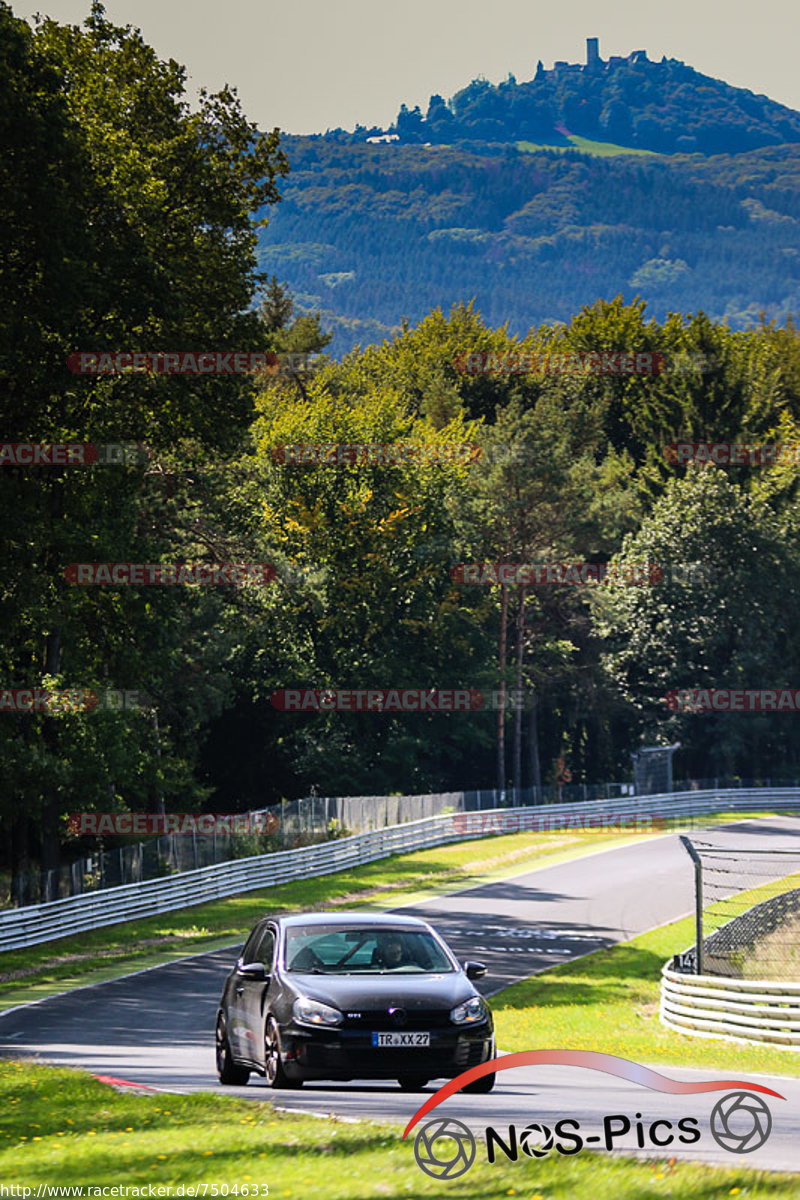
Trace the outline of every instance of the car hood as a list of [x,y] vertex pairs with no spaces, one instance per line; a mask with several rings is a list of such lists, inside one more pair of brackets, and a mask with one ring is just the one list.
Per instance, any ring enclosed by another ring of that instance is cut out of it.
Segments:
[[366,1010],[387,1009],[392,1006],[400,1006],[409,1011],[416,1009],[450,1009],[477,994],[470,981],[460,972],[437,975],[354,975],[328,976],[291,972],[285,977],[299,993],[321,1001],[341,1010]]

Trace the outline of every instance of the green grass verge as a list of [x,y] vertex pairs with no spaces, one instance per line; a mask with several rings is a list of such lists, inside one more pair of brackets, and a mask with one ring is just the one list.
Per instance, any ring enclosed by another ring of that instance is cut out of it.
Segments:
[[[629,941],[562,965],[502,990],[492,998],[499,1047],[509,1051],[526,1050],[540,1047],[596,1050],[639,1061],[712,1069],[797,1075],[800,1068],[798,1051],[680,1034],[663,1027],[659,1019],[661,970],[669,957],[693,944],[695,929],[693,916],[660,927]],[[787,881],[775,881],[748,892],[751,905],[786,888]]]
[[[118,1093],[84,1073],[17,1062],[0,1062],[0,1179],[4,1185],[112,1186],[118,1184],[145,1187],[211,1184],[268,1187],[270,1199],[323,1200],[415,1200],[419,1197],[457,1197],[463,1200],[492,1200],[514,1195],[527,1200],[659,1200],[663,1198],[717,1200],[733,1195],[750,1200],[786,1200],[797,1195],[797,1178],[742,1169],[677,1164],[663,1157],[644,1162],[588,1152],[569,1160],[559,1156],[488,1166],[481,1147],[470,1171],[454,1182],[431,1180],[415,1163],[411,1136],[403,1143],[400,1125],[339,1121],[278,1112],[270,1105],[203,1093],[188,1095]],[[409,1116],[415,1103],[408,1097]]]
[[459,842],[383,859],[334,874],[296,881],[144,919],[98,929],[29,948],[0,954],[0,1009],[83,984],[100,981],[196,953],[222,948],[243,941],[255,921],[269,912],[301,911],[332,907],[392,907],[516,874],[633,841],[632,836],[573,831],[504,835]]
[[517,149],[529,152],[545,151],[562,152],[572,149],[597,157],[607,157],[625,155],[650,156],[660,156],[657,152],[589,139],[583,137],[579,135],[569,135],[568,139],[572,146],[568,147],[535,143],[523,140],[516,143]]

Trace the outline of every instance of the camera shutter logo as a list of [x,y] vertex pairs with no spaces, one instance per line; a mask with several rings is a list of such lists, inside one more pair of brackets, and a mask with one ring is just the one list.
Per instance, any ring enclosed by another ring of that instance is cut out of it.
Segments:
[[520,1134],[519,1144],[524,1153],[530,1157],[539,1158],[546,1156],[553,1147],[554,1142],[552,1130],[547,1126],[537,1123],[530,1123]]
[[429,1121],[419,1131],[414,1142],[414,1152],[419,1167],[430,1176],[436,1179],[454,1179],[464,1174],[473,1164],[476,1153],[475,1137],[464,1124],[454,1119],[442,1118]]
[[771,1111],[761,1097],[744,1091],[730,1093],[719,1100],[712,1111],[710,1119],[710,1130],[716,1142],[723,1148],[733,1153],[749,1153],[760,1148],[769,1138],[772,1127]]

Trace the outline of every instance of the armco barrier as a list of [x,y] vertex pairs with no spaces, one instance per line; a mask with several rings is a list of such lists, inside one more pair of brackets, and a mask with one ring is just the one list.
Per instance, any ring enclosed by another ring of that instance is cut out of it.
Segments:
[[667,964],[662,971],[660,1016],[662,1024],[678,1032],[703,1037],[724,1037],[736,1041],[769,1043],[800,1050],[800,983],[765,981],[737,980],[719,976],[692,975],[674,971]]
[[713,790],[647,796],[629,800],[604,800],[584,803],[501,809],[469,813],[444,814],[312,846],[222,863],[166,878],[131,884],[0,913],[0,951],[33,945],[88,930],[174,910],[241,893],[267,888],[295,879],[319,876],[407,851],[495,833],[586,825],[622,824],[630,829],[633,823],[652,817],[688,817],[714,811],[750,811],[800,808],[800,788]]

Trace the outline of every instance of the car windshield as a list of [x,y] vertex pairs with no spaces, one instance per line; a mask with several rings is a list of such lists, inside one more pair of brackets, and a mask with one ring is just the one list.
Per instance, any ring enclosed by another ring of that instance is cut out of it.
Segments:
[[407,974],[452,972],[454,967],[442,947],[427,930],[395,928],[363,928],[310,925],[289,927],[286,931],[285,957],[286,969],[292,972],[350,974],[403,973]]

